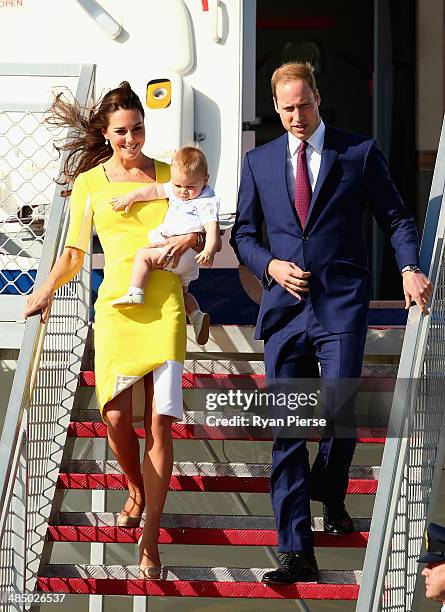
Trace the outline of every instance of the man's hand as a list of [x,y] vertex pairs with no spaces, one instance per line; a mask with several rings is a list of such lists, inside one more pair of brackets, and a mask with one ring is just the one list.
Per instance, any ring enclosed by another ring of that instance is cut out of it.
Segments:
[[403,280],[403,288],[405,299],[405,309],[408,310],[414,301],[419,307],[424,315],[429,314],[427,306],[432,294],[432,285],[428,278],[421,272],[415,272],[407,271],[402,274]]
[[303,296],[309,292],[308,280],[312,273],[300,269],[297,265],[291,262],[275,259],[273,259],[269,264],[267,271],[270,276],[280,285],[289,292],[292,296],[301,301]]

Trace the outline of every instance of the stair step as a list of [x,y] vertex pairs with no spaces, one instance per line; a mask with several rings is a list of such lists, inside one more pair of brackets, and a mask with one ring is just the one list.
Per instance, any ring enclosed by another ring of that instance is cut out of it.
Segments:
[[[172,424],[172,435],[173,439],[204,440],[237,440],[260,441],[269,441],[273,439],[270,429],[255,428],[229,427],[220,428],[202,424],[205,417],[204,412],[192,411],[184,411],[184,422],[177,422]],[[107,426],[103,422],[98,410],[78,410],[72,412],[71,419],[68,429],[68,436],[82,438],[107,438]],[[367,444],[385,444],[386,428],[357,428],[357,442]],[[145,430],[136,426],[135,431],[137,436],[141,439],[145,438]],[[308,440],[317,442],[318,438]]]
[[[209,342],[204,346],[200,346],[189,337],[187,349],[189,354],[197,355],[201,358],[209,359],[209,353],[219,354],[220,357],[223,353],[237,354],[239,360],[239,353],[249,356],[253,354],[262,354],[264,349],[263,342],[254,339],[255,325],[211,325]],[[367,331],[365,350],[365,355],[400,355],[406,325],[369,325]]]
[[[277,535],[273,516],[243,516],[180,514],[166,514],[162,516],[159,544],[222,545],[277,546]],[[60,513],[57,522],[48,527],[48,540],[56,542],[136,543],[142,533],[143,519],[139,528],[118,528],[118,513]],[[365,547],[368,539],[370,523],[370,518],[354,518],[354,532],[345,536],[334,536],[323,533],[323,517],[316,517],[312,519],[315,547]]]
[[[235,389],[239,388],[250,389],[265,389],[265,374],[249,373],[226,373],[204,372],[185,372],[182,377],[182,383],[183,389],[196,389],[200,388],[211,389]],[[360,388],[361,391],[374,391],[378,382],[378,391],[390,392],[394,390],[394,384],[398,369],[398,365],[390,364],[364,364],[362,371],[362,382]],[[79,375],[79,385],[85,387],[95,387],[95,375],[94,371],[82,371]]]
[[[247,375],[253,374],[258,375],[265,375],[265,369],[264,360],[237,360],[236,358],[228,359],[215,358],[213,359],[203,354],[202,358],[196,359],[186,359],[184,362],[184,373],[191,374],[214,374]],[[389,360],[384,363],[371,363],[365,362],[362,366],[362,377],[388,376],[389,377],[396,376],[398,371],[398,364]]]
[[209,374],[230,374],[234,375],[239,374],[265,374],[265,369],[264,360],[237,360],[236,358],[230,359],[211,359],[204,354],[200,359],[185,359],[184,364],[184,372],[198,374],[204,373]]
[[[174,528],[201,529],[225,529],[262,530],[275,529],[275,520],[273,516],[263,515],[226,515],[166,513],[161,516],[161,527],[167,529]],[[95,527],[106,526],[117,526],[119,514],[110,512],[60,512],[52,524],[56,526],[91,526]],[[369,531],[371,519],[366,517],[353,518],[355,531]],[[323,517],[312,517],[312,531],[323,531]],[[144,515],[140,524],[144,525]]]
[[357,600],[362,572],[354,570],[320,570],[318,583],[298,583],[290,585],[276,585],[272,587],[260,582],[262,575],[271,568],[240,568],[172,567],[164,568],[161,581],[138,580],[138,566],[105,566],[58,564],[50,564],[45,567],[44,574],[38,578],[37,587],[40,591],[49,592],[87,594],[134,595],[204,597],[301,599],[336,600]]
[[[245,478],[259,478],[263,477],[270,478],[270,469],[271,467],[269,463],[239,463],[217,462],[190,462],[175,462],[173,468],[172,476],[194,476],[221,477],[231,476]],[[105,461],[93,459],[74,459],[63,462],[61,470],[69,473],[84,474],[98,473],[109,474],[123,474],[117,461],[109,460]],[[350,476],[356,478],[368,478],[377,479],[380,471],[380,466],[362,466],[352,465],[350,469]]]
[[[175,462],[169,488],[173,491],[232,492],[258,492],[268,493],[270,488],[270,464],[221,463],[203,462]],[[126,478],[121,472],[117,462],[113,461],[81,460],[72,460],[64,463],[58,478],[58,488],[63,489],[108,489],[119,490],[128,488]],[[372,495],[376,493],[378,476],[380,468],[368,466],[351,466],[347,494],[365,494]]]

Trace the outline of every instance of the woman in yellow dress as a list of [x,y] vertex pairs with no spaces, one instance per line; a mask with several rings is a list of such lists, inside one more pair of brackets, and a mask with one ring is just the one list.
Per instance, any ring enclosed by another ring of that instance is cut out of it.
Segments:
[[[95,306],[95,370],[98,405],[107,427],[109,444],[128,481],[129,497],[118,519],[119,526],[138,526],[145,506],[146,518],[140,546],[140,577],[155,579],[161,576],[161,564],[157,545],[161,518],[173,465],[172,422],[183,417],[182,390],[182,371],[186,345],[185,313],[179,276],[161,269],[153,272],[146,287],[144,306],[115,309],[110,303],[126,291],[136,251],[147,244],[147,232],[162,222],[168,205],[165,199],[135,204],[129,213],[112,211],[112,198],[123,194],[146,182],[167,182],[170,177],[169,166],[149,158],[142,153],[145,137],[143,105],[126,81],[108,93],[86,118],[76,103],[67,103],[60,94],[52,106],[49,122],[62,126],[74,127],[79,135],[61,147],[69,152],[64,169],[63,184],[74,182],[70,200],[70,223],[64,250],[45,283],[30,296],[24,313],[27,317],[41,308],[43,321],[47,319],[53,295],[58,288],[73,278],[82,266],[84,254],[89,248],[90,235],[93,222],[104,252],[104,277]],[[145,394],[144,424],[146,433],[146,444],[141,475],[139,444],[132,423],[134,389],[136,381]],[[200,235],[190,234],[167,239],[168,252],[159,258],[162,269],[163,258],[178,260],[183,251],[199,242]]]

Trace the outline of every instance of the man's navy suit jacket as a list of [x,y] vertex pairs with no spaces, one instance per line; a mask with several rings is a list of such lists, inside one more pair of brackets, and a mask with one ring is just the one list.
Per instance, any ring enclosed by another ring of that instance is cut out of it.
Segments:
[[[248,152],[245,157],[239,192],[238,212],[230,240],[239,260],[263,283],[268,265],[272,258],[293,262],[303,270],[312,272],[309,282],[310,296],[316,317],[326,330],[333,333],[362,331],[366,325],[370,294],[370,281],[364,232],[364,217],[366,205],[370,205],[379,225],[389,237],[400,269],[409,264],[418,265],[419,239],[414,219],[402,200],[390,177],[385,159],[374,140],[326,125],[325,138],[319,173],[313,194],[306,224],[302,230],[286,181],[286,163],[288,152],[288,134]],[[269,283],[265,282],[256,331],[256,338],[263,338],[266,331],[274,327],[289,316],[290,309],[297,314],[302,305],[277,282]],[[262,243],[264,222],[270,246],[265,248]]]

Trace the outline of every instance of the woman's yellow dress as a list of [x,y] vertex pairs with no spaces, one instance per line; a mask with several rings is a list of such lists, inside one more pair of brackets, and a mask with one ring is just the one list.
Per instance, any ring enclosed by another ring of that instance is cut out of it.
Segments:
[[[186,341],[185,313],[180,278],[173,273],[161,270],[151,271],[145,290],[145,305],[133,305],[122,308],[111,307],[112,301],[127,292],[136,250],[148,244],[147,232],[162,223],[168,205],[166,199],[133,204],[129,213],[112,211],[112,198],[129,192],[142,184],[133,182],[109,182],[101,164],[78,176],[74,183],[70,201],[70,222],[65,246],[77,248],[85,252],[89,251],[90,236],[93,222],[104,253],[104,276],[95,305],[95,365],[96,391],[101,414],[108,401],[152,371],[156,387],[158,382],[158,392],[155,396],[157,412],[182,419],[181,373],[185,355]],[[170,169],[168,165],[155,161],[156,180],[162,184],[170,180]]]

